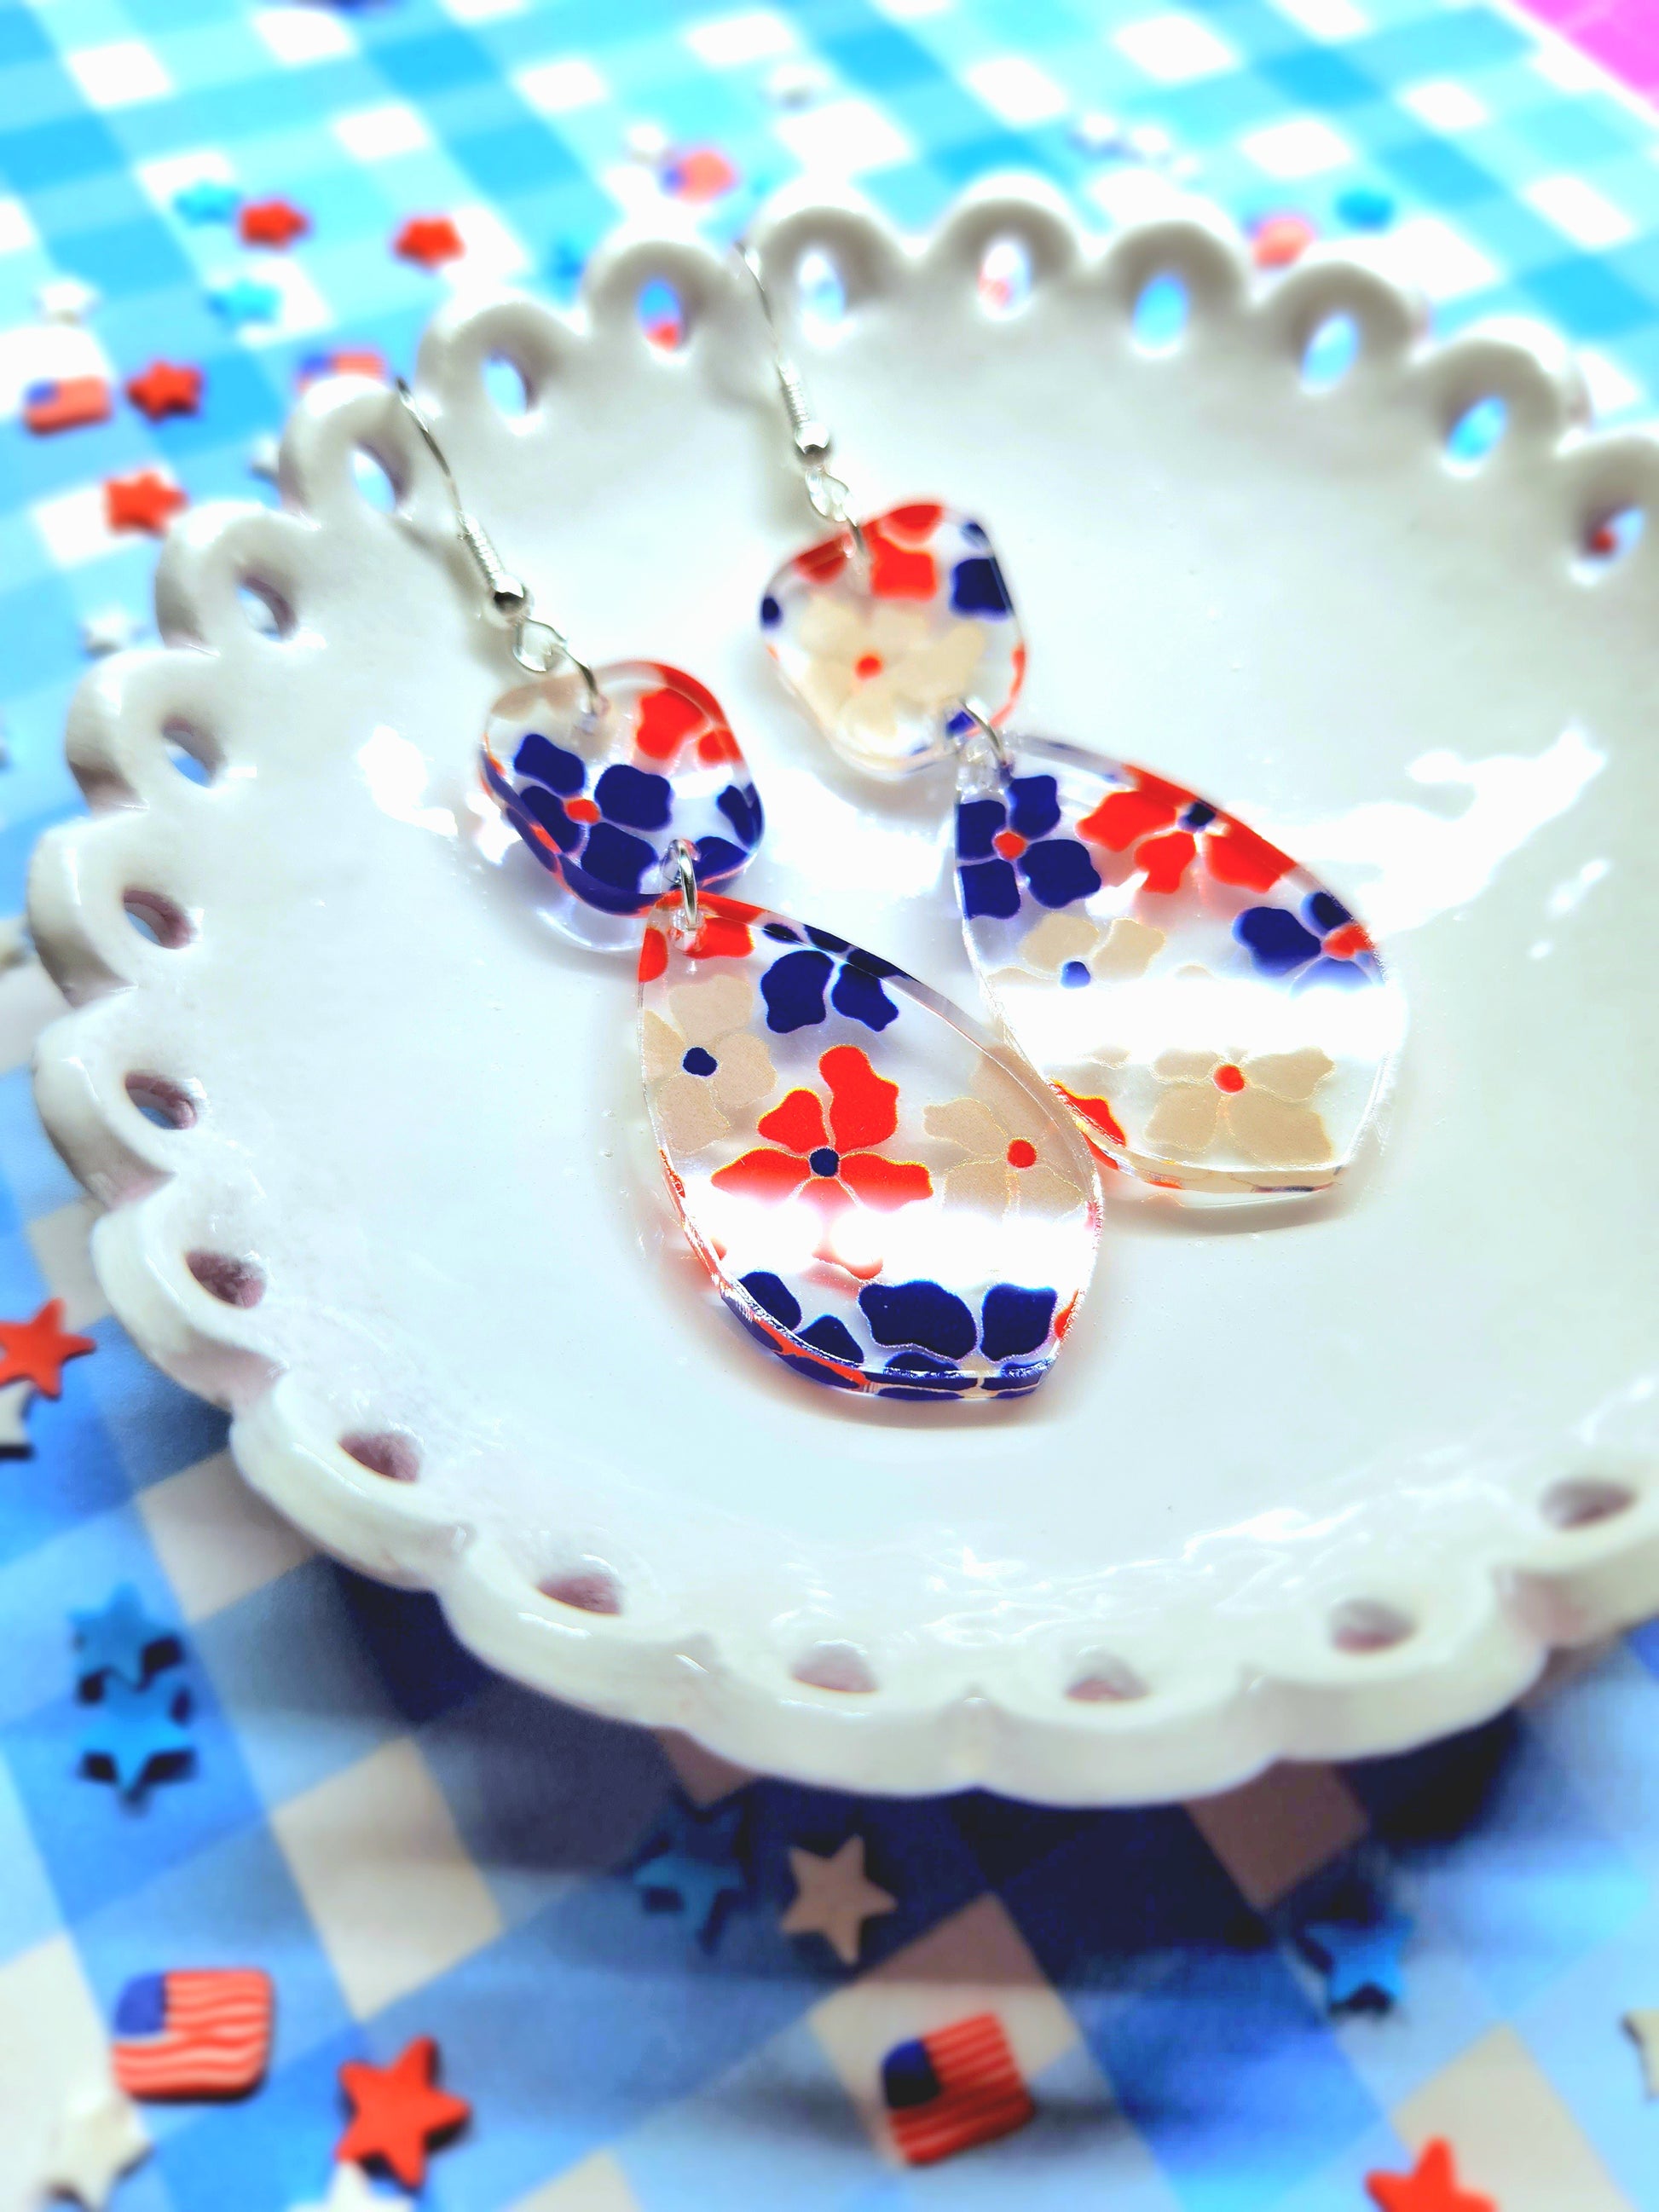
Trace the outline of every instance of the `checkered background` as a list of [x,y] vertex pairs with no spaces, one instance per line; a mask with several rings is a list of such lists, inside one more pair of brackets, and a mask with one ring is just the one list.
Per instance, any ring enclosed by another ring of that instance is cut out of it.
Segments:
[[[1364,2212],[1364,2176],[1448,2135],[1465,2181],[1512,2212],[1659,2208],[1659,2120],[1620,2015],[1659,2003],[1659,1634],[1565,1667],[1517,1716],[1431,1753],[1344,1771],[1285,1770],[1221,1801],[1136,1814],[1039,1812],[975,1794],[905,1805],[750,1782],[687,1746],[585,1718],[492,1679],[454,1645],[428,1600],[380,1590],[319,1558],[244,1492],[225,1455],[223,1420],[149,1371],[106,1313],[85,1256],[89,1209],[37,1127],[26,1061],[56,997],[34,964],[15,959],[0,994],[0,1314],[25,1316],[55,1292],[98,1345],[30,1414],[33,1455],[0,1465],[0,2207],[30,2205],[53,2112],[98,2075],[114,1996],[135,1972],[211,1963],[264,1965],[279,1992],[270,2079],[245,2103],[143,2108],[155,2154],[116,2186],[118,2212],[278,2212],[322,2198],[343,2114],[337,2069],[429,2032],[475,2120],[432,2164],[422,2201],[455,2212],[654,2212],[741,2203],[808,2212],[991,2203],[1134,2212]],[[248,459],[290,403],[297,361],[322,345],[376,346],[400,366],[454,271],[566,293],[598,236],[660,187],[624,137],[641,121],[726,155],[740,179],[705,216],[726,236],[765,191],[802,170],[850,177],[902,223],[926,223],[966,179],[1011,164],[1048,172],[1099,218],[1121,219],[1160,188],[1144,167],[1081,151],[1071,128],[1090,109],[1164,128],[1207,191],[1246,218],[1296,210],[1334,232],[1357,185],[1394,203],[1383,246],[1430,291],[1443,329],[1493,313],[1543,316],[1580,343],[1601,415],[1638,415],[1659,374],[1659,140],[1635,98],[1566,40],[1482,0],[379,0],[357,9],[222,0],[15,0],[0,9],[0,666],[10,758],[0,775],[0,914],[16,911],[34,837],[77,804],[59,744],[85,617],[125,607],[143,629],[153,545],[105,529],[101,480],[157,465],[191,496],[270,497]],[[125,1581],[184,1643],[194,1766],[132,1801],[81,1771],[70,1611],[99,1607]],[[874,2087],[890,2044],[988,2006],[1001,2017],[1038,2107],[1024,2131],[923,2173],[896,2158]],[[706,1948],[684,1914],[652,1909],[627,1872],[666,1814],[732,1793],[744,1887]],[[158,354],[206,371],[201,414],[153,427],[122,402],[106,425],[36,439],[16,420],[22,386],[45,374],[132,374]],[[792,1844],[824,1853],[855,1832],[897,1911],[870,1923],[859,1969],[781,1929]],[[1387,2013],[1333,2013],[1299,1929],[1383,1906],[1411,1916],[1401,2002]],[[203,176],[298,203],[313,231],[288,254],[240,251],[228,228],[182,222],[173,196]],[[1538,11],[1636,83],[1659,82],[1652,0],[1538,0]],[[453,216],[468,252],[437,275],[393,258],[389,240],[410,215]],[[281,288],[277,323],[228,325],[209,290],[244,273]],[[40,320],[36,288],[73,275],[101,295],[79,331]],[[775,72],[792,60],[819,73],[805,106],[781,104]]]

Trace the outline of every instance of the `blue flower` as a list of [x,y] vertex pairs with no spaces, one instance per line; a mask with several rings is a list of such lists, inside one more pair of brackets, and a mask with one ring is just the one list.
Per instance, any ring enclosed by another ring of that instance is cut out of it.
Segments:
[[[640,913],[659,895],[661,867],[674,823],[674,788],[669,776],[615,762],[600,772],[590,795],[586,789],[590,766],[581,757],[533,731],[521,739],[512,763],[517,786],[490,773],[487,779],[516,829],[574,895],[599,910],[622,915]],[[714,802],[733,835],[696,837],[695,872],[698,882],[718,883],[740,869],[762,836],[763,817],[754,787],[732,784]]]
[[1085,845],[1078,838],[1054,835],[1061,820],[1055,777],[1046,775],[1010,778],[1006,798],[969,799],[958,804],[956,831],[963,917],[1012,919],[1021,909],[1019,875],[1023,875],[1033,899],[1047,908],[1061,908],[1100,890],[1102,880]]
[[775,961],[760,982],[770,1030],[785,1035],[827,1019],[826,1001],[837,1012],[878,1033],[897,1018],[899,1008],[882,988],[884,979],[902,975],[903,970],[830,933],[809,927],[804,933],[809,944],[802,945],[801,933],[783,923],[767,923],[763,933],[768,938],[799,947]]
[[1316,890],[1302,902],[1301,918],[1286,908],[1263,905],[1246,909],[1235,919],[1232,933],[1249,952],[1258,974],[1289,983],[1297,991],[1324,983],[1352,988],[1376,981],[1382,973],[1368,934],[1350,912],[1328,890]]
[[978,1319],[966,1302],[931,1279],[900,1283],[870,1282],[859,1293],[860,1308],[877,1344],[896,1348],[884,1371],[895,1380],[882,1395],[909,1398],[963,1392],[974,1385],[957,1364],[978,1349],[986,1358],[1000,1363],[999,1373],[983,1377],[981,1387],[1003,1395],[1018,1394],[1035,1387],[1046,1371],[1050,1358],[1042,1356],[1053,1328],[1056,1299],[1054,1290],[998,1283],[985,1294]]

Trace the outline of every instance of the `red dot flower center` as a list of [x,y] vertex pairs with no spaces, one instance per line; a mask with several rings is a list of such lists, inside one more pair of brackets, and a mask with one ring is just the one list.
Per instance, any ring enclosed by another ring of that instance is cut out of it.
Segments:
[[586,824],[595,823],[601,818],[599,806],[592,799],[581,795],[565,801],[564,811],[570,820]]
[[1022,856],[1027,849],[1027,840],[1012,830],[1003,830],[994,836],[992,842],[994,849],[1003,859],[1012,861]]
[[1330,933],[1322,941],[1322,950],[1327,956],[1340,959],[1351,959],[1371,949],[1370,938],[1363,927],[1358,922],[1349,922]]
[[1226,1062],[1214,1071],[1213,1080],[1217,1087],[1226,1093],[1236,1094],[1245,1089],[1247,1080],[1241,1068],[1235,1064]]
[[1037,1158],[1036,1150],[1031,1143],[1023,1139],[1014,1139],[1007,1146],[1006,1159],[1009,1165],[1018,1170],[1027,1169],[1035,1164]]
[[884,662],[880,656],[873,653],[866,653],[858,659],[854,665],[854,673],[860,681],[866,681],[879,674],[883,671]]

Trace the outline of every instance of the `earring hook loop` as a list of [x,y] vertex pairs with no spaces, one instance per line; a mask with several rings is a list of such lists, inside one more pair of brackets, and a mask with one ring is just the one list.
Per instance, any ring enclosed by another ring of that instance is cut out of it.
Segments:
[[492,614],[509,631],[513,659],[531,675],[545,676],[563,662],[574,670],[584,683],[587,714],[597,716],[605,703],[592,668],[577,655],[562,633],[544,619],[536,617],[531,589],[504,566],[486,530],[465,506],[451,465],[431,422],[403,377],[395,381],[397,395],[440,470],[450,501],[456,532],[470,556],[488,593]]
[[678,927],[685,933],[696,933],[700,922],[698,887],[695,870],[696,848],[686,839],[675,837],[670,843],[662,863],[668,891],[678,890],[680,912]]

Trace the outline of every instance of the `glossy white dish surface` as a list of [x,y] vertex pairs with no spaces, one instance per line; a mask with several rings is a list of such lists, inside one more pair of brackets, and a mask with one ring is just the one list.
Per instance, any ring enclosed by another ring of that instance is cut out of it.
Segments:
[[[1200,210],[1092,241],[1036,186],[981,190],[922,247],[848,208],[776,209],[760,240],[787,320],[798,255],[821,246],[844,273],[849,314],[793,342],[860,508],[936,497],[984,520],[1009,576],[1031,653],[1019,720],[1199,788],[1315,870],[1386,944],[1411,1026],[1385,1127],[1334,1193],[1249,1212],[1109,1192],[1097,1280],[1053,1376],[1034,1397],[985,1411],[848,1401],[767,1361],[720,1309],[675,1223],[648,1133],[628,960],[571,946],[539,918],[536,863],[504,843],[475,799],[478,733],[512,670],[452,541],[437,477],[386,392],[343,380],[311,389],[283,441],[283,513],[204,507],[181,518],[162,554],[156,595],[167,647],[103,664],[76,699],[69,744],[94,811],[45,841],[31,883],[32,928],[76,1009],[41,1042],[38,1096],[51,1132],[108,1212],[94,1249],[112,1307],[150,1358],[234,1411],[234,1448],[250,1480],[315,1537],[374,1575],[436,1589],[462,1639],[512,1674],[619,1716],[682,1726],[748,1765],[880,1790],[988,1785],[1055,1802],[1134,1802],[1218,1789],[1276,1756],[1337,1757],[1407,1744],[1488,1713],[1525,1685],[1547,1651],[1659,1604],[1652,946],[1659,531],[1606,564],[1580,559],[1596,522],[1659,491],[1659,447],[1583,430],[1576,376],[1543,343],[1473,337],[1433,349],[1394,286],[1348,261],[1315,259],[1260,296],[1237,245]],[[818,532],[792,474],[747,281],[694,242],[638,240],[601,255],[573,320],[522,301],[457,308],[424,342],[416,380],[476,513],[589,659],[662,659],[713,687],[757,775],[769,832],[740,894],[867,945],[977,1012],[951,888],[951,771],[875,785],[836,762],[782,690],[754,623],[764,580]],[[1182,343],[1155,356],[1133,340],[1134,298],[1172,270],[1191,300]],[[975,284],[985,246],[1014,232],[1031,251],[1030,301],[998,318]],[[1304,387],[1306,340],[1335,313],[1359,325],[1359,360],[1330,390]],[[1507,434],[1477,470],[1448,461],[1447,428],[1485,395],[1506,401]],[[667,355],[638,331],[638,288],[660,273],[685,301],[689,343]],[[511,420],[485,394],[483,361],[517,361],[532,404]],[[378,512],[353,480],[359,444],[386,463],[401,507]],[[259,635],[237,593],[250,580],[289,614],[286,636]],[[177,772],[167,733],[217,764],[205,787]],[[181,1127],[154,1127],[128,1091],[163,1097]]]

